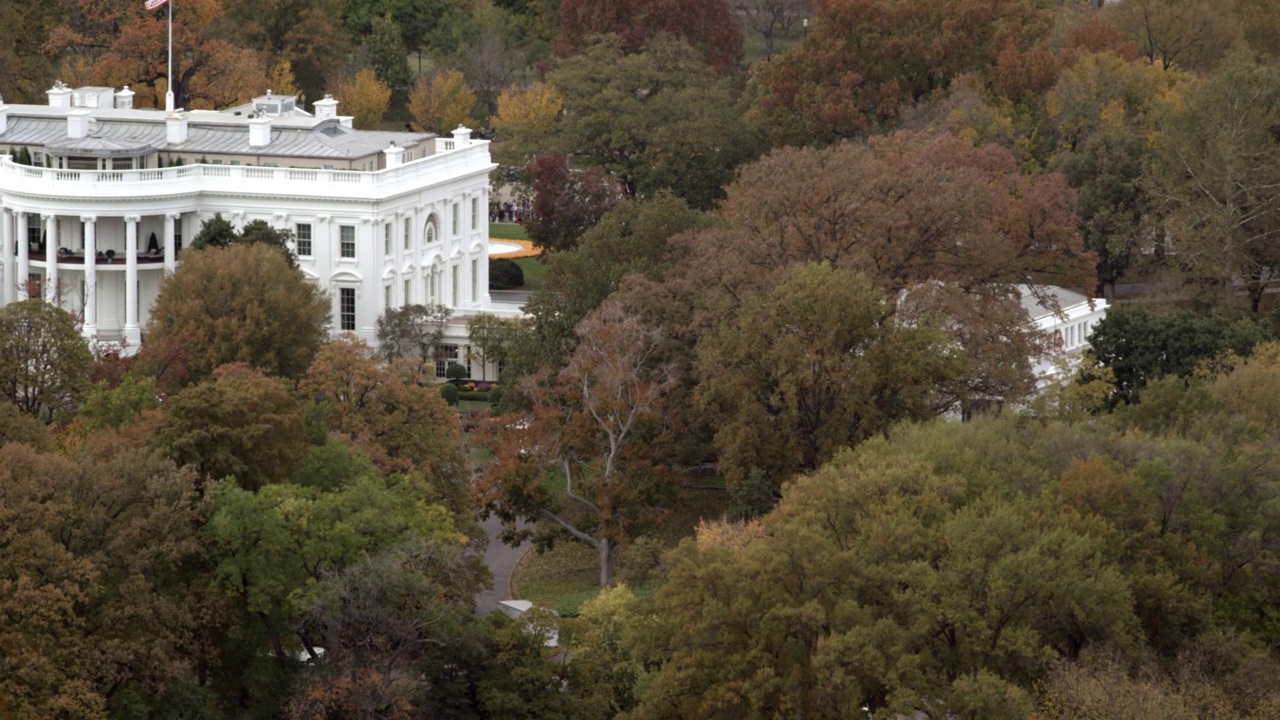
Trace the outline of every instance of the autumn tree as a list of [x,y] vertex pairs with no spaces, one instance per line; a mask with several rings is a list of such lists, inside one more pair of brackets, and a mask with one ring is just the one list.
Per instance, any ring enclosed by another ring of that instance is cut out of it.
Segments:
[[39,299],[34,298],[0,308],[0,394],[22,412],[46,422],[75,410],[88,390],[92,359],[86,342],[77,330],[74,319],[64,311]]
[[448,70],[429,76],[420,76],[410,91],[408,109],[420,131],[446,134],[469,119],[478,102],[475,93],[468,87],[462,74],[455,70]]
[[536,153],[535,148],[551,134],[563,106],[563,99],[553,87],[545,83],[537,82],[524,87],[511,86],[505,89],[497,96],[497,113],[489,118],[489,124],[497,134],[501,142],[495,145],[494,152],[499,162],[516,167],[527,165]]
[[604,171],[596,167],[580,170],[572,169],[565,155],[545,154],[535,159],[527,168],[533,197],[529,215],[525,222],[526,231],[532,242],[546,252],[553,252],[572,248],[584,232],[594,226],[608,209],[619,200],[620,188]]
[[203,711],[190,669],[204,651],[201,633],[220,613],[203,593],[199,564],[203,553],[198,531],[206,509],[194,494],[194,474],[144,450],[83,451],[72,457],[38,453],[30,448],[11,443],[0,449],[0,521],[6,529],[6,551],[0,554],[0,610],[6,621],[0,624],[0,707],[15,716],[106,718],[108,701],[127,698],[137,707],[163,708],[195,717]]
[[1231,57],[1220,70],[1188,89],[1181,103],[1169,106],[1156,120],[1159,130],[1146,186],[1159,205],[1164,227],[1179,264],[1196,275],[1243,281],[1252,312],[1257,313],[1280,265],[1276,239],[1280,237],[1280,147],[1275,130],[1280,120],[1280,68],[1258,64],[1240,53]]
[[728,2],[722,0],[688,3],[675,0],[566,0],[560,4],[561,29],[554,46],[558,55],[565,57],[581,52],[592,35],[612,34],[618,37],[622,51],[628,54],[644,52],[662,35],[679,38],[695,48],[702,60],[723,74],[740,59],[743,39],[741,30],[734,18]]
[[224,248],[212,248],[186,253],[178,270],[164,281],[152,311],[147,336],[148,343],[179,343],[186,351],[185,361],[193,381],[209,377],[215,367],[232,362],[244,362],[280,377],[298,377],[303,373],[326,336],[331,310],[326,294],[289,265],[276,249],[259,244],[236,245]]
[[699,344],[697,397],[716,430],[715,442],[722,468],[731,482],[742,483],[753,468],[763,470],[776,486],[798,472],[814,470],[834,456],[838,449],[856,444],[905,419],[924,419],[934,415],[933,387],[948,381],[961,365],[955,349],[949,348],[945,334],[927,326],[896,325],[882,295],[864,276],[822,264],[796,265],[783,282],[765,297],[747,303],[719,331]]
[[[928,712],[962,717],[1023,718],[1031,711],[1031,686],[1048,671],[1051,657],[1071,654],[1090,642],[1129,638],[1134,626],[1129,587],[1116,565],[1101,554],[1105,543],[1095,535],[1070,527],[1049,504],[1028,495],[965,496],[965,480],[933,470],[928,463],[880,442],[846,454],[789,487],[780,504],[744,542],[720,542],[720,538],[686,542],[670,558],[670,573],[641,622],[640,659],[650,669],[637,717],[697,716],[856,715],[867,711],[889,716]],[[764,665],[749,658],[771,658]]]
[[816,16],[813,28],[801,46],[762,67],[759,76],[766,92],[760,102],[784,122],[799,122],[807,139],[824,143],[844,138],[865,136],[892,125],[903,109],[934,91],[944,89],[961,73],[992,67],[997,54],[1008,40],[1020,49],[1033,45],[1049,30],[1048,18],[1027,0],[957,3],[946,0],[907,2],[900,0],[828,0],[815,3]]
[[[266,3],[255,0],[223,0],[228,18],[234,21],[234,32],[241,43],[257,50],[274,63],[288,62],[298,90],[304,97],[313,101],[321,98],[328,87],[328,80],[337,74],[348,54],[351,44],[342,26],[344,3],[340,0],[281,0]],[[274,85],[275,79],[269,89],[278,92],[286,92],[286,87]]]
[[1175,67],[1196,71],[1207,71],[1243,37],[1235,2],[1213,5],[1195,0],[1137,0],[1133,2],[1107,3],[1104,17],[1121,30],[1125,37],[1135,43],[1141,55],[1166,70]]
[[345,437],[364,450],[383,473],[405,473],[417,478],[420,492],[429,493],[459,514],[468,508],[465,462],[452,413],[441,399],[434,382],[434,373],[425,376],[405,360],[382,363],[375,352],[360,341],[345,335],[321,347],[300,385],[300,393],[317,405],[319,422],[329,432]]
[[243,487],[254,490],[268,483],[288,480],[310,444],[304,430],[302,408],[281,379],[271,377],[244,364],[230,364],[216,368],[211,379],[185,389],[166,399],[162,419],[151,440],[152,446],[181,466],[190,465],[213,482],[232,477]]
[[339,81],[332,91],[342,101],[346,109],[353,117],[353,126],[359,129],[374,130],[378,128],[389,106],[392,94],[391,88],[376,75],[374,70],[365,67],[352,76]]
[[946,134],[897,133],[861,143],[845,143],[831,148],[781,149],[741,169],[717,215],[728,225],[676,238],[670,269],[662,283],[636,283],[627,290],[628,303],[662,326],[692,354],[697,343],[749,299],[766,295],[798,264],[828,262],[833,268],[861,271],[887,300],[885,311],[903,327],[917,321],[947,329],[967,363],[951,385],[935,388],[956,408],[978,399],[1023,397],[1032,387],[1028,359],[1042,353],[1044,338],[1026,322],[1017,285],[1026,284],[1031,295],[1046,297],[1046,285],[1092,288],[1094,259],[1081,245],[1070,191],[1061,175],[1023,176],[1007,150],[989,145],[977,147]]
[[[649,444],[663,397],[675,383],[669,368],[655,363],[654,352],[662,340],[661,333],[646,327],[615,304],[602,306],[578,326],[579,345],[567,365],[557,376],[525,377],[517,389],[531,400],[532,409],[527,418],[512,422],[508,437],[494,444],[495,461],[486,468],[481,488],[482,501],[501,518],[509,535],[516,535],[517,519],[539,520],[598,551],[601,588],[613,582],[615,551],[633,524],[651,514],[669,482],[666,469],[654,463]],[[563,492],[553,494],[545,482],[547,473],[563,473]]]
[[689,208],[683,201],[667,193],[661,193],[652,199],[623,201],[601,216],[573,247],[545,256],[546,276],[544,287],[534,292],[524,307],[531,320],[521,335],[517,353],[513,352],[513,371],[522,374],[535,372],[537,368],[559,367],[573,351],[577,343],[576,326],[620,288],[624,278],[634,274],[656,281],[662,278],[673,258],[670,241],[674,235],[711,226],[711,218]]

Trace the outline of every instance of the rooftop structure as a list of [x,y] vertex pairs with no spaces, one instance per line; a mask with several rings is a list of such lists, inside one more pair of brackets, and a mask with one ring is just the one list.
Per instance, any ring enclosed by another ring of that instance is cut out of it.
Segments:
[[131,90],[94,87],[71,89],[57,83],[48,91],[49,105],[0,105],[0,304],[37,294],[80,316],[86,337],[138,346],[162,278],[178,265],[182,246],[217,212],[238,227],[256,219],[295,232],[298,262],[306,275],[331,291],[334,332],[348,331],[375,345],[375,320],[387,309],[413,303],[442,303],[454,309],[459,325],[448,334],[460,359],[465,357],[465,319],[476,312],[514,312],[493,305],[488,294],[488,176],[493,167],[487,141],[475,140],[461,127],[448,138],[423,133],[356,130],[337,110],[340,101],[327,96],[306,113],[291,96],[267,93],[242,106],[222,111],[174,111],[134,109]]

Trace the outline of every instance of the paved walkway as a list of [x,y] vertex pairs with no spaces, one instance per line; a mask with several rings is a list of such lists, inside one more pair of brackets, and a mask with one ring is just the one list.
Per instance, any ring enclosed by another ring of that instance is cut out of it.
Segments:
[[512,574],[519,559],[529,550],[531,544],[528,540],[518,547],[513,548],[500,540],[498,536],[501,531],[501,523],[496,515],[492,515],[481,524],[489,538],[489,544],[485,552],[484,561],[493,574],[493,589],[481,592],[476,599],[476,612],[481,615],[486,615],[496,610],[500,601],[512,599],[510,591]]

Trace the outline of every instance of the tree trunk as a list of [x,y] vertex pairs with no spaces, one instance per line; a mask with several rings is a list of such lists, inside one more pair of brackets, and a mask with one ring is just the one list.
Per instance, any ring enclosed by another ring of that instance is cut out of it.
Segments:
[[599,541],[600,587],[603,588],[610,586],[613,580],[614,572],[613,543],[608,539],[604,538]]

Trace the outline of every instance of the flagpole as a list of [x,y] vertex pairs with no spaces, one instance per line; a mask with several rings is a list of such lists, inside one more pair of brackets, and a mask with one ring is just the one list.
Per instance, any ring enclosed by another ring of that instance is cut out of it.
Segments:
[[173,47],[172,24],[172,12],[173,2],[171,0],[166,3],[168,10],[168,84],[165,101],[165,106],[166,112],[172,112],[175,110],[174,103],[173,80]]

